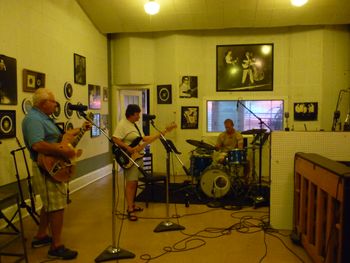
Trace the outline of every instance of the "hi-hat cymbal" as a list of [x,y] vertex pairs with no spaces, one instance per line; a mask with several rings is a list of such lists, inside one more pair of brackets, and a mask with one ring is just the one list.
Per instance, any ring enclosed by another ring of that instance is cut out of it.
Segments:
[[190,144],[199,148],[204,148],[208,150],[214,150],[215,148],[215,147],[202,141],[188,139],[188,140],[185,141]]
[[249,129],[251,130],[242,131],[241,134],[259,134],[264,133],[268,130],[264,129]]

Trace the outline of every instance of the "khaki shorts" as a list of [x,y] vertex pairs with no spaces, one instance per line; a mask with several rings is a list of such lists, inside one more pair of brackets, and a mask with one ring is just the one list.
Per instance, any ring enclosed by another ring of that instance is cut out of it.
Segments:
[[[132,167],[128,169],[124,169],[124,176],[126,181],[138,181],[139,178],[144,176],[142,175],[143,174],[139,171],[137,166],[135,165],[132,166]],[[141,158],[137,160],[136,159],[136,163],[141,167],[143,167],[143,159]]]
[[33,174],[33,178],[32,179],[35,192],[40,195],[43,204],[43,208],[44,208],[46,212],[51,212],[63,209],[67,206],[67,191],[65,183],[57,182],[53,180],[47,175],[41,173],[36,162],[33,162],[32,170]]

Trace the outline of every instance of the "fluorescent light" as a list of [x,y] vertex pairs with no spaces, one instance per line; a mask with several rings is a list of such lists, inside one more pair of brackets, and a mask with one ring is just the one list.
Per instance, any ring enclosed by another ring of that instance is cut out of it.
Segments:
[[291,4],[298,7],[305,5],[308,1],[309,0],[291,0]]
[[157,3],[153,0],[149,0],[149,2],[147,2],[144,6],[145,12],[150,15],[153,15],[158,13],[160,8],[159,4]]

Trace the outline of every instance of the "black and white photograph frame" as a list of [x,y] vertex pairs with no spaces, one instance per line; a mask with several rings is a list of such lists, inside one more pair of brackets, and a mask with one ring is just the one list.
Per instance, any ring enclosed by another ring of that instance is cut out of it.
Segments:
[[172,104],[172,85],[157,85],[157,103],[160,104]]
[[294,120],[297,121],[317,121],[318,117],[318,103],[316,102],[298,102],[294,103]]
[[81,85],[86,85],[86,59],[85,57],[78,54],[74,53],[74,82]]
[[216,46],[216,91],[220,92],[245,91],[273,91],[273,70],[274,46],[271,42],[264,44],[255,44],[233,45],[220,45]]
[[198,98],[198,77],[196,76],[180,76],[179,87],[179,97],[182,98]]
[[0,55],[0,104],[9,105],[17,105],[17,62],[15,58],[12,58],[4,55]]
[[199,107],[197,106],[182,106],[181,109],[181,129],[198,129],[199,115]]

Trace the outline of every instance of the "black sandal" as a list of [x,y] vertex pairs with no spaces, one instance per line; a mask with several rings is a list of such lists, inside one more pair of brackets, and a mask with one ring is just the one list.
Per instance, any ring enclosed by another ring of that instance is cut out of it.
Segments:
[[141,207],[135,206],[134,204],[133,208],[133,212],[142,212],[143,210],[143,208]]
[[129,221],[137,221],[138,219],[138,217],[133,213],[136,211],[132,210],[134,211],[127,211],[127,217]]

